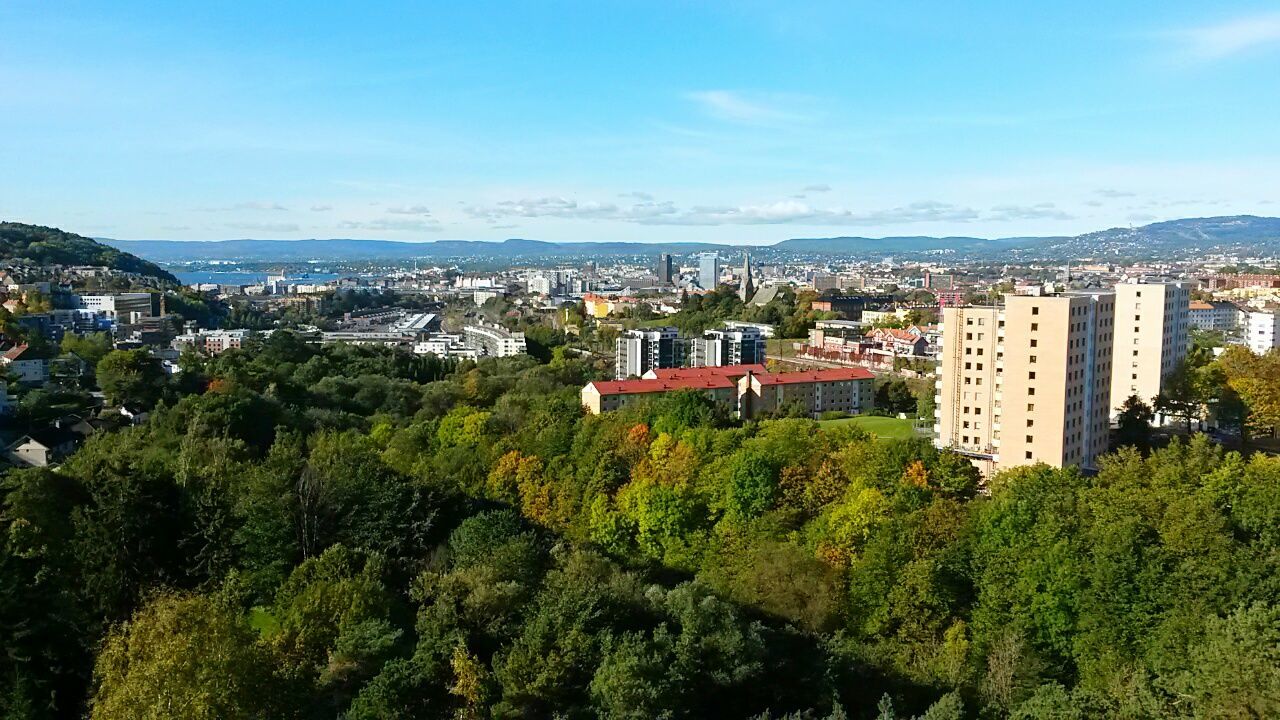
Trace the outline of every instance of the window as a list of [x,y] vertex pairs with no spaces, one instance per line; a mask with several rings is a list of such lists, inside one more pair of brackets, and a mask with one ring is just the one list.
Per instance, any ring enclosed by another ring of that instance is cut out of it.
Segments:
[[1026,443],[1030,444],[1034,442],[1034,439],[1032,435],[1026,435],[1025,438]]
[[1032,459],[1032,452],[1030,451],[1026,451],[1025,454],[1025,459],[1030,460]]
[[1035,409],[1035,405],[1033,403],[1029,403],[1028,405],[1027,403],[1027,411],[1032,413]]
[[1038,315],[1039,313],[1039,307],[1037,306],[1033,306],[1031,310],[1031,314],[1034,315]]
[[1026,393],[1030,396],[1034,396],[1036,393],[1036,389],[1033,387],[1029,387]]
[[1037,331],[1038,329],[1038,323],[1031,323],[1031,331]]
[[1034,380],[1036,379],[1036,375],[1035,371],[1029,371],[1028,376],[1028,380]]
[[1026,424],[1027,427],[1029,428],[1034,426],[1034,420],[1032,419],[1027,419]]
[[1036,355],[1032,355],[1030,356],[1029,357],[1029,361],[1032,365],[1033,364],[1037,363],[1037,357]]
[[1038,347],[1038,340],[1034,338],[1030,340],[1030,347]]

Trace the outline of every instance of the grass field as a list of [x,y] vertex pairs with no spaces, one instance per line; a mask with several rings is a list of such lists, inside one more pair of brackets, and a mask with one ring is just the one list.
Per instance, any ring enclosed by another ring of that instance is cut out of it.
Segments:
[[892,417],[874,416],[856,416],[848,418],[820,421],[821,426],[828,427],[845,424],[852,424],[879,438],[888,439],[909,439],[915,436],[913,420],[904,420]]

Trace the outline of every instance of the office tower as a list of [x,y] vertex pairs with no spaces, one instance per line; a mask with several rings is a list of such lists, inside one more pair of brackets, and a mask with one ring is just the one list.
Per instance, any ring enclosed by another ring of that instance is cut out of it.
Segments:
[[659,259],[657,270],[657,280],[659,284],[670,284],[673,282],[674,274],[673,260],[671,255],[667,253],[661,253]]
[[715,252],[703,254],[700,258],[698,277],[698,285],[705,290],[713,290],[717,288],[720,275],[720,268],[718,255]]
[[641,376],[652,369],[681,367],[684,363],[684,344],[678,337],[678,331],[674,326],[641,330],[637,329],[627,331],[616,340],[615,375],[618,379]]
[[1136,280],[1116,284],[1115,289],[1115,310],[1114,355],[1112,367],[1110,410],[1113,416],[1118,414],[1118,408],[1130,397],[1136,395],[1145,403],[1152,404],[1162,390],[1164,381],[1186,356],[1188,339],[1190,288],[1187,282],[1145,282]]
[[1037,296],[1005,295],[1003,306],[944,308],[943,313],[943,342],[936,383],[936,445],[954,449],[971,458],[985,472],[1040,462],[1055,466],[1076,465],[1093,468],[1097,457],[1108,449],[1112,335],[1115,312],[1115,294],[1098,292]]
[[705,331],[702,337],[692,339],[690,343],[692,348],[692,366],[699,367],[752,364],[765,363],[766,341],[764,335],[757,327],[737,327],[730,329]]
[[744,252],[744,264],[742,272],[742,279],[740,283],[738,296],[744,304],[750,301],[755,291],[754,284],[752,278],[752,271],[749,254]]

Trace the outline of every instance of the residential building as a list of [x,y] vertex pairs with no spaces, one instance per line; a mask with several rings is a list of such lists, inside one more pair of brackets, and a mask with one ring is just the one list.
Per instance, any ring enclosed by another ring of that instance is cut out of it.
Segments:
[[1035,296],[1004,295],[1004,306],[944,308],[943,336],[936,384],[936,445],[967,455],[984,472],[1042,462],[1055,466],[1078,465],[1090,469],[1108,448],[1115,296],[1107,291]]
[[1241,320],[1241,311],[1234,303],[1227,301],[1190,301],[1189,306],[1188,321],[1190,327],[1198,330],[1228,334],[1235,332],[1239,328]]
[[814,271],[811,276],[811,284],[814,290],[820,293],[831,290],[838,290],[842,289],[842,279],[838,274],[818,271]]
[[1188,343],[1190,284],[1183,282],[1162,282],[1131,280],[1115,285],[1115,318],[1110,406],[1112,417],[1118,415],[1119,409],[1131,396],[1138,396],[1144,403],[1152,404],[1162,391],[1165,379],[1176,369],[1186,355]]
[[772,338],[775,334],[775,330],[774,326],[766,323],[760,323],[743,321],[730,320],[722,322],[725,329],[737,329],[752,328],[756,329],[766,338]]
[[643,399],[659,397],[663,394],[680,390],[695,390],[702,391],[715,402],[731,412],[736,411],[737,397],[737,384],[728,377],[721,375],[709,375],[701,377],[671,380],[651,379],[638,379],[590,382],[581,391],[581,403],[590,413],[595,414],[617,410]]
[[762,332],[756,327],[739,327],[731,329],[705,331],[702,337],[691,339],[691,364],[695,367],[764,363],[766,354],[766,341]]
[[80,439],[79,435],[67,429],[53,427],[37,431],[20,437],[4,448],[4,459],[16,467],[45,467],[56,464],[74,452]]
[[189,347],[202,351],[209,355],[219,355],[227,350],[241,348],[251,331],[244,329],[220,330],[205,330],[179,335],[173,339],[172,346],[178,349]]
[[839,368],[812,371],[777,373],[749,373],[738,379],[739,415],[743,418],[752,418],[769,413],[782,413],[798,405],[806,415],[816,418],[827,412],[857,414],[870,410],[873,405],[873,390],[874,376],[870,371],[860,368]]
[[420,355],[432,354],[441,358],[478,359],[479,353],[476,349],[466,346],[461,335],[437,333],[420,340],[413,345],[413,353]]
[[720,268],[719,257],[714,251],[700,256],[699,268],[697,280],[699,287],[708,290],[715,290],[718,286],[720,275]]
[[45,384],[50,378],[50,358],[33,350],[25,344],[11,348],[0,355],[0,366],[20,383],[25,385],[40,386]]
[[524,332],[512,332],[500,327],[485,325],[472,325],[464,327],[464,336],[467,345],[477,350],[481,356],[498,357],[504,357],[526,353],[526,347]]
[[593,414],[618,410],[634,402],[681,390],[700,390],[727,410],[746,418],[754,418],[768,413],[785,412],[797,405],[809,416],[818,418],[823,412],[836,411],[852,414],[866,411],[873,406],[873,375],[868,371],[856,368],[773,374],[758,365],[672,369],[651,371],[652,378],[632,380],[598,381],[586,384],[581,393],[582,404]]
[[1245,312],[1243,327],[1245,344],[1254,352],[1258,354],[1264,354],[1280,346],[1280,309],[1276,308],[1252,309]]
[[892,302],[892,297],[885,295],[836,295],[823,296],[813,301],[811,305],[812,309],[818,311],[839,313],[845,320],[858,320],[865,319],[864,314],[869,306],[879,306],[888,304]]
[[670,253],[661,253],[659,259],[656,273],[658,284],[672,284],[675,277],[673,259]]
[[655,368],[676,368],[684,364],[685,356],[685,345],[678,336],[678,330],[672,326],[646,329],[635,329],[626,331],[616,341],[615,374],[617,380],[641,376]]

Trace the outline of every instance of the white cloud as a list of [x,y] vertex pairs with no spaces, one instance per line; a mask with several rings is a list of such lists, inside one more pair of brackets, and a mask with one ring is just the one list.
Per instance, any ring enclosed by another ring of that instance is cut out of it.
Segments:
[[314,205],[310,207],[310,210],[316,212],[323,212],[332,210],[332,205],[324,204],[320,205]]
[[239,222],[237,223],[226,223],[225,227],[236,230],[255,231],[278,233],[297,232],[300,228],[296,223],[245,222]]
[[627,206],[589,201],[584,202],[558,197],[544,197],[517,201],[504,201],[488,207],[467,207],[469,215],[495,223],[507,218],[552,218],[626,222],[644,225],[686,225],[690,226],[795,224],[799,225],[868,226],[896,223],[939,222],[966,222],[979,219],[982,215],[971,208],[933,201],[924,201],[887,209],[862,212],[839,208],[820,208],[794,199],[756,205],[679,207],[671,201],[646,201]]
[[1185,50],[1191,57],[1203,60],[1219,59],[1268,45],[1280,45],[1280,13],[1273,12],[1264,14],[1242,17],[1227,21],[1178,31],[1173,34],[1184,43]]
[[288,208],[278,203],[257,201],[249,201],[227,206],[209,207],[199,208],[200,211],[207,212],[261,211],[287,211]]
[[777,101],[766,101],[762,99],[748,98],[739,93],[726,90],[707,90],[686,93],[686,97],[695,103],[705,112],[714,117],[731,122],[750,125],[769,125],[801,121],[803,116],[794,112],[776,107]]
[[802,192],[828,192],[832,190],[831,186],[824,183],[814,184],[805,186],[802,190]]
[[1134,192],[1122,191],[1114,189],[1103,188],[1094,191],[1096,195],[1103,197],[1112,199],[1130,197],[1136,196]]
[[392,214],[409,215],[430,215],[431,212],[427,206],[419,204],[418,205],[390,207],[385,211]]
[[375,219],[363,221],[343,221],[338,224],[339,228],[346,230],[364,230],[382,232],[437,232],[441,230],[441,225],[433,220],[423,219]]
[[997,221],[1030,220],[1042,219],[1071,220],[1074,216],[1057,208],[1055,204],[1050,202],[1046,202],[1028,206],[1010,205],[1001,205],[993,207],[985,219]]

